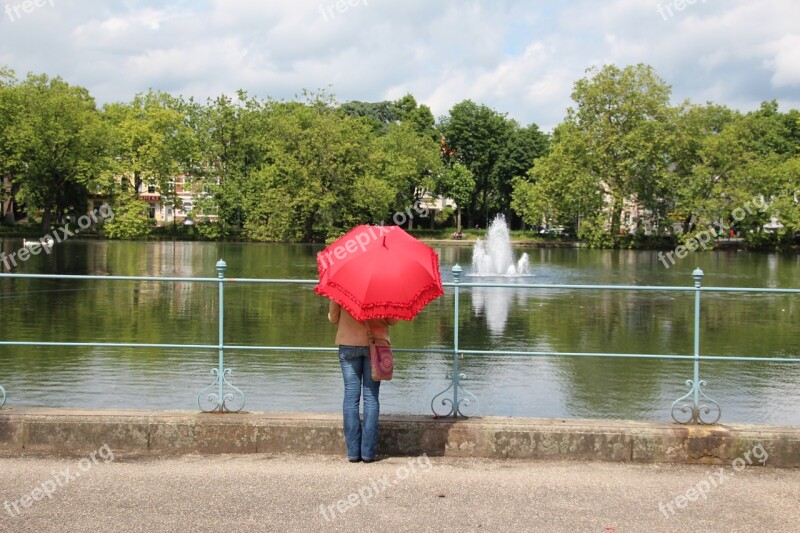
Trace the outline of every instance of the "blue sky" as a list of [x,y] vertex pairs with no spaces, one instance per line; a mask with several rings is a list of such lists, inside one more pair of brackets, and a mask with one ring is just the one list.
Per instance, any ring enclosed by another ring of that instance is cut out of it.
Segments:
[[673,103],[688,99],[697,103],[711,101],[745,111],[756,108],[762,100],[778,99],[783,110],[800,107],[800,3],[793,0],[658,0],[556,1],[354,0],[255,0],[153,1],[37,0],[26,13],[22,0],[0,0],[0,64],[13,68],[20,77],[30,72],[60,75],[69,82],[87,87],[100,103],[123,100],[149,88],[203,99],[242,88],[255,96],[293,99],[304,90],[329,89],[339,101],[396,99],[409,92],[440,116],[466,97],[506,113],[524,125],[534,122],[547,131],[563,120],[574,82],[583,76],[589,66],[649,63],[673,89]]

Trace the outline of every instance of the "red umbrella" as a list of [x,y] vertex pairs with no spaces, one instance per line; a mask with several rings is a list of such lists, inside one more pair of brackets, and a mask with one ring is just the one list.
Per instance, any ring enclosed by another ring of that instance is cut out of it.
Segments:
[[317,255],[320,280],[314,291],[337,302],[357,320],[365,320],[373,318],[394,318],[410,320],[428,303],[443,294],[437,255],[435,251],[396,226],[372,226],[362,225],[354,228],[338,239]]

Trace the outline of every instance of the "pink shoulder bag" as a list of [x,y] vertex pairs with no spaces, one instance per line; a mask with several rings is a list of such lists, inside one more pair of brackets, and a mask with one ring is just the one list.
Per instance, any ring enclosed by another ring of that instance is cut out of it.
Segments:
[[378,381],[387,380],[391,380],[393,376],[393,356],[390,342],[386,339],[375,339],[368,325],[364,323],[369,341],[369,348],[371,367],[371,373],[373,380]]

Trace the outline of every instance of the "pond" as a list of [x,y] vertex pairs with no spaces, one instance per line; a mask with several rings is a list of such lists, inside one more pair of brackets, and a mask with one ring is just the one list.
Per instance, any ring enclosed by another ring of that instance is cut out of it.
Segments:
[[[518,288],[519,279],[508,279],[508,288],[461,288],[460,348],[488,350],[678,354],[693,354],[693,295],[688,292],[591,291]],[[0,340],[29,341],[213,344],[217,342],[217,284],[6,279],[0,279]],[[480,399],[480,415],[669,420],[671,403],[686,392],[685,381],[693,376],[691,361],[612,359],[591,357],[494,356],[465,356],[460,362],[464,385]],[[209,372],[218,357],[214,350],[1,346],[0,351],[0,383],[8,393],[7,407],[30,406],[144,409],[196,409],[196,394],[214,380]],[[228,263],[228,278],[316,278],[315,254],[321,246],[247,243],[68,241],[21,263],[16,273],[215,277],[215,262],[222,257]],[[529,253],[530,276],[523,280],[539,284],[692,285],[691,272],[698,266],[705,271],[704,286],[800,288],[800,256],[729,250],[694,254],[665,269],[656,252],[549,248],[516,248],[514,254]],[[332,345],[336,329],[326,321],[327,301],[313,293],[313,285],[229,283],[225,292],[225,344],[316,347]],[[341,409],[342,381],[335,352],[230,351],[225,354],[231,382],[247,394],[246,410],[336,412]],[[781,294],[702,293],[701,354],[795,358],[800,357],[800,296]],[[722,405],[722,422],[800,424],[800,363],[701,362],[701,378],[708,382],[705,392]],[[382,413],[431,414],[431,399],[447,387],[452,354],[404,353],[397,356],[394,380],[381,385]],[[399,348],[448,348],[453,336],[453,288],[410,321],[392,328],[393,344]],[[436,245],[444,281],[452,280],[451,269],[456,262],[465,268],[464,281],[470,281],[472,247]],[[3,239],[0,249],[8,254],[22,247],[22,239]]]

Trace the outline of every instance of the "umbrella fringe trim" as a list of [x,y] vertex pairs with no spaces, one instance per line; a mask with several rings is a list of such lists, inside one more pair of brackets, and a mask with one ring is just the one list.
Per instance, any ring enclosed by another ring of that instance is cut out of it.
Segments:
[[[429,303],[443,294],[443,290],[439,284],[433,283],[417,292],[412,299],[413,303],[409,304],[387,301],[383,301],[366,304],[358,304],[355,296],[340,285],[329,281],[326,286],[315,286],[314,291],[318,294],[330,298],[344,308],[357,320],[364,320],[374,318],[394,318],[406,320],[410,320],[417,314]],[[354,308],[353,305],[359,305],[361,309]],[[400,309],[395,311],[390,308]]]

